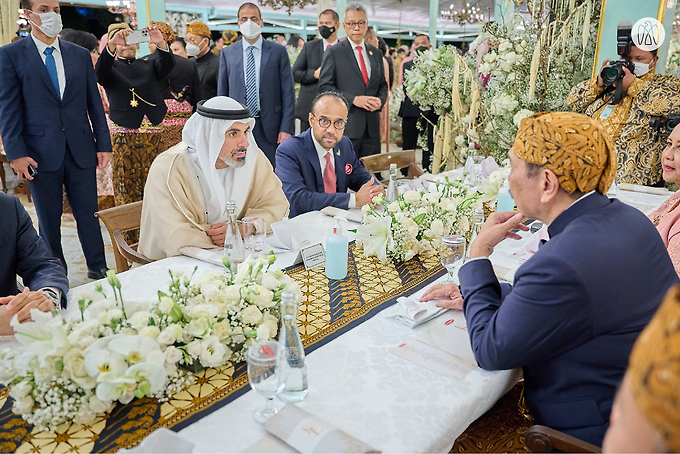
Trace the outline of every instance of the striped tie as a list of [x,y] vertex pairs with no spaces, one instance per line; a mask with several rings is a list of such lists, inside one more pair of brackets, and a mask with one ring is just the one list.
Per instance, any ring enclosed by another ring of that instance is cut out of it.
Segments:
[[248,48],[246,68],[246,103],[253,117],[259,113],[258,102],[258,96],[256,78],[256,72],[255,61],[253,53],[253,45]]

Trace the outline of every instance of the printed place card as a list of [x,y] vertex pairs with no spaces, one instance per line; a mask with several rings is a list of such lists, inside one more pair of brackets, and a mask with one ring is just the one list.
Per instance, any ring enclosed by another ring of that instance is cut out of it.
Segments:
[[308,247],[303,249],[301,249],[300,253],[306,269],[309,270],[321,265],[325,264],[325,251],[323,246],[319,243]]
[[436,373],[455,379],[461,379],[474,370],[475,366],[451,354],[412,338],[410,338],[396,347],[389,349],[389,352],[401,357],[413,363],[426,368]]

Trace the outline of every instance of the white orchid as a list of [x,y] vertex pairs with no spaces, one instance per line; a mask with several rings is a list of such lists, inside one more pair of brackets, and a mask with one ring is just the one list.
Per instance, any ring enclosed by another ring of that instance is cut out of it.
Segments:
[[392,219],[388,217],[380,218],[373,216],[367,216],[361,228],[357,232],[357,239],[363,245],[364,253],[367,257],[371,255],[375,254],[381,262],[387,262],[387,251],[393,247],[393,240],[391,228]]

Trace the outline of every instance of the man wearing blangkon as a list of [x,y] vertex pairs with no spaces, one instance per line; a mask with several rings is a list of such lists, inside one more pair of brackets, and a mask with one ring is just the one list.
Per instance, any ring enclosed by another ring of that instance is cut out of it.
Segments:
[[[653,128],[649,125],[653,117],[666,118],[669,114],[680,112],[680,80],[674,77],[654,74],[658,60],[657,51],[645,51],[631,44],[628,60],[635,65],[634,73],[624,66],[622,90],[626,93],[619,103],[614,104],[615,90],[608,91],[600,75],[573,87],[568,98],[569,107],[577,112],[585,114],[599,121],[615,142],[617,160],[616,183],[629,183],[652,186],[663,185],[661,159],[661,154],[666,142],[660,138],[655,138]],[[604,68],[611,60],[606,60],[601,68]]]
[[[508,180],[519,212],[492,213],[470,248],[470,261],[461,267],[459,275],[464,304],[455,285],[434,287],[423,298],[451,295],[464,310],[472,347],[477,363],[485,370],[500,370],[523,367],[526,402],[537,424],[545,425],[600,446],[608,424],[616,388],[623,377],[633,344],[670,287],[679,280],[653,226],[643,213],[605,195],[614,178],[614,152],[607,134],[596,121],[580,114],[560,112],[536,114],[522,121],[513,147],[509,152],[511,171]],[[550,239],[516,271],[513,285],[499,283],[488,257],[503,237],[517,238],[509,229],[528,230],[521,223],[523,218],[537,219],[547,225]]]
[[154,260],[177,255],[180,247],[187,246],[210,248],[224,246],[226,231],[227,201],[235,201],[237,218],[250,217],[264,218],[267,227],[287,216],[289,205],[279,180],[274,173],[272,166],[255,142],[252,133],[255,122],[248,108],[228,97],[218,96],[198,104],[196,111],[187,122],[183,130],[183,142],[159,155],[152,164],[145,188],[140,230],[139,251]]

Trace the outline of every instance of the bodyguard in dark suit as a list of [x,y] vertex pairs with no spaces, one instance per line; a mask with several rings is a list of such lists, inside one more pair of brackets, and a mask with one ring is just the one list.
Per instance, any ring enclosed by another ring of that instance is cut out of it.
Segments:
[[[66,295],[69,289],[69,284],[65,270],[60,261],[53,256],[44,241],[38,235],[33,226],[31,218],[16,197],[0,193],[0,253],[0,335],[13,334],[8,322],[13,315],[18,313],[19,322],[30,319],[30,309],[37,308],[46,312],[55,307],[66,307]],[[17,274],[22,278],[23,285],[29,289],[19,294],[17,286]]]
[[[38,1],[24,0],[22,4],[25,14],[33,25],[32,34],[25,39],[0,47],[0,131],[8,160],[19,177],[28,179],[35,205],[41,233],[53,255],[66,265],[61,246],[62,187],[64,186],[77,223],[78,233],[90,274],[94,278],[104,277],[107,268],[99,223],[94,214],[97,210],[96,179],[95,168],[104,168],[110,160],[111,145],[108,129],[90,53],[84,48],[56,38],[62,26],[58,0],[44,0]],[[29,174],[29,164],[39,172],[34,178]]]
[[325,53],[321,68],[319,82],[319,92],[336,91],[341,93],[351,105],[345,134],[352,142],[357,156],[361,157],[380,153],[380,111],[387,98],[388,87],[384,72],[383,55],[378,49],[364,42],[364,36],[368,27],[366,9],[359,3],[351,3],[346,6],[343,25],[348,38],[332,47]]
[[258,146],[266,155],[275,168],[275,155],[277,145],[294,133],[295,91],[289,57],[285,47],[262,38],[261,31],[263,22],[259,8],[251,3],[245,3],[238,9],[238,18],[243,38],[223,49],[220,56],[220,69],[218,81],[218,96],[227,96],[249,107],[251,114],[257,120],[253,133]]
[[[384,192],[384,188],[371,177],[357,157],[348,138],[342,136],[347,116],[347,102],[340,95],[333,92],[328,92],[317,96],[308,117],[311,128],[298,136],[289,138],[278,147],[276,173],[282,183],[284,192],[290,203],[290,217],[329,206],[345,209],[363,206],[371,202],[374,197]],[[354,190],[356,194],[347,193],[348,188]]]
[[[544,113],[522,120],[510,157],[511,162],[510,185],[519,213],[493,213],[469,249],[470,261],[460,269],[459,275],[471,344],[478,364],[485,370],[499,370],[523,367],[526,402],[536,422],[600,446],[609,421],[614,396],[626,369],[633,344],[654,313],[669,288],[678,282],[678,277],[655,227],[642,212],[605,195],[614,178],[616,162],[613,146],[599,124],[584,115],[572,113]],[[503,236],[516,237],[509,229],[528,230],[521,223],[523,217],[536,218],[548,226],[549,240],[516,271],[513,285],[499,284],[488,257]]]
[[301,131],[306,131],[310,126],[308,118],[314,100],[319,93],[319,83],[320,68],[325,51],[337,42],[337,30],[340,25],[338,14],[333,10],[329,9],[320,13],[318,21],[319,29],[322,39],[308,41],[304,46],[293,66],[293,77],[295,82],[301,84],[295,110],[295,117],[301,121]]

